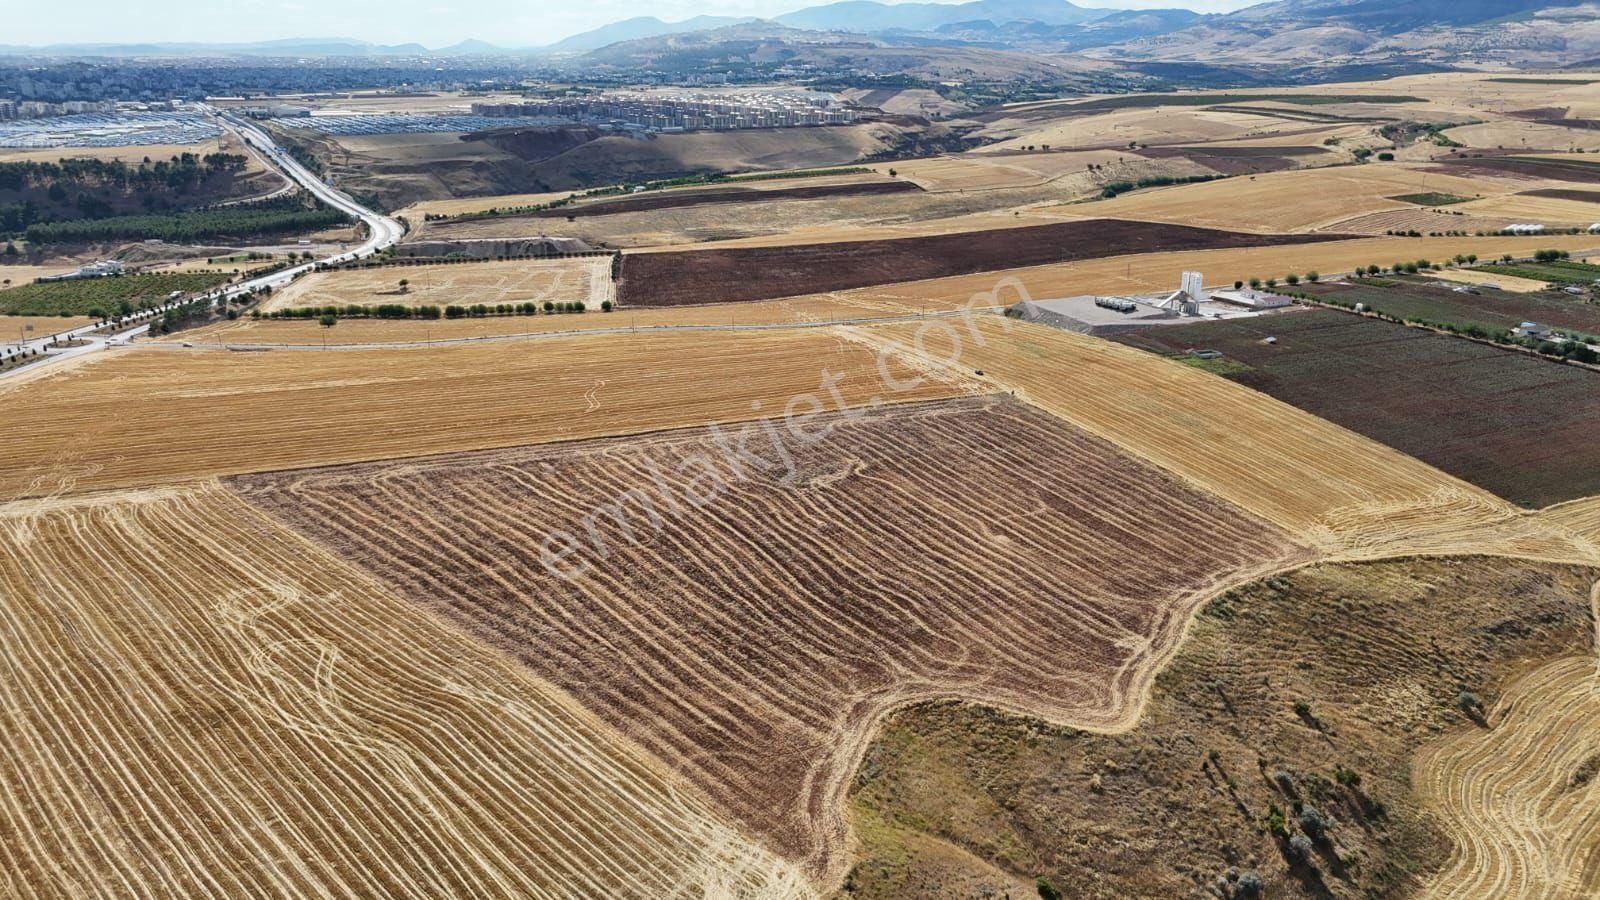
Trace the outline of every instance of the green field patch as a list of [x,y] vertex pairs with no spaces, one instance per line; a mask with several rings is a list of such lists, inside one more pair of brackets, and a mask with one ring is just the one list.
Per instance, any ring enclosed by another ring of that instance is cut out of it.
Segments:
[[1170,356],[1176,361],[1187,366],[1214,374],[1223,376],[1236,375],[1254,371],[1253,367],[1239,360],[1222,357],[1208,359],[1195,356],[1186,353]]
[[1408,203],[1420,206],[1446,206],[1466,202],[1471,199],[1451,194],[1438,192],[1425,192],[1421,193],[1407,194],[1388,197],[1387,199]]

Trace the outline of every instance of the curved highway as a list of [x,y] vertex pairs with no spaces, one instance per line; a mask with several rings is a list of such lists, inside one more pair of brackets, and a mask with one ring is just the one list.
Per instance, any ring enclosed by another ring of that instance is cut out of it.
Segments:
[[[369,209],[327,184],[289,155],[259,126],[212,107],[201,105],[201,109],[217,118],[220,124],[237,134],[257,157],[329,206],[343,211],[366,225],[367,239],[357,247],[319,260],[304,263],[230,285],[208,294],[214,302],[263,287],[278,288],[287,285],[296,277],[320,264],[336,264],[370,255],[395,244],[404,236],[405,228],[399,221]],[[33,370],[35,366],[97,350],[110,341],[120,342],[149,330],[146,323],[110,337],[91,334],[99,327],[93,325],[41,337],[20,344],[20,348],[42,350],[54,340],[82,340],[90,342],[82,346],[56,351],[49,359],[0,374],[0,380],[12,374]],[[156,308],[160,312],[177,304],[168,303]]]

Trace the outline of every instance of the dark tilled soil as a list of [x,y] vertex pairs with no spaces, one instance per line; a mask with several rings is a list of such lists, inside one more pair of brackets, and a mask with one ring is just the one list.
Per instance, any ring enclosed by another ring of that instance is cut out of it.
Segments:
[[1268,246],[1350,239],[1351,235],[1329,234],[1261,235],[1169,224],[1103,219],[889,240],[857,241],[777,247],[739,248],[624,255],[618,294],[622,305],[671,306],[767,299],[1119,255],[1169,251]]
[[1485,156],[1481,158],[1443,160],[1430,170],[1452,175],[1469,177],[1474,174],[1502,178],[1511,177],[1535,180],[1545,179],[1583,183],[1600,183],[1600,164],[1579,164],[1553,160]]
[[1279,171],[1295,168],[1297,164],[1292,157],[1317,155],[1323,152],[1317,148],[1303,147],[1270,148],[1264,147],[1193,148],[1179,147],[1147,147],[1138,151],[1138,155],[1153,159],[1180,158],[1190,160],[1225,175],[1243,175]]
[[1248,367],[1227,377],[1411,455],[1522,506],[1538,507],[1600,493],[1600,444],[1594,440],[1593,423],[1600,418],[1600,374],[1523,353],[1343,312],[1319,310],[1252,319],[1157,328],[1116,336],[1112,340],[1160,353],[1180,353],[1190,348],[1211,348]]
[[1522,192],[1522,195],[1558,199],[1572,200],[1582,202],[1600,203],[1600,191],[1575,189],[1557,189],[1539,189]]

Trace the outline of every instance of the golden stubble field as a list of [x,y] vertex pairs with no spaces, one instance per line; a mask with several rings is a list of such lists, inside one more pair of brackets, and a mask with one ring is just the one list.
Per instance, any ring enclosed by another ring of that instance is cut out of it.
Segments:
[[[31,426],[0,431],[0,498],[168,483],[216,475],[602,436],[752,418],[756,402],[780,409],[794,394],[817,391],[825,371],[835,374],[842,403],[860,404],[883,392],[877,358],[865,347],[819,328],[794,331],[649,333],[414,349],[240,352],[195,348],[127,348],[95,354],[91,361],[8,389],[0,381],[0,409],[25,417]],[[933,380],[895,399],[914,400],[956,395],[969,389]]]
[[11,897],[258,896],[511,896],[548,898],[603,895],[799,897],[808,892],[797,871],[719,821],[666,771],[556,688],[416,607],[214,485],[80,499],[0,505],[0,625],[3,629],[0,747],[0,884]]
[[[535,303],[581,301],[598,310],[600,303],[613,297],[609,257],[573,258],[475,262],[451,264],[383,267],[310,273],[275,294],[261,306],[262,312],[307,306],[399,304],[409,306]],[[403,291],[398,282],[402,279],[409,282]]]

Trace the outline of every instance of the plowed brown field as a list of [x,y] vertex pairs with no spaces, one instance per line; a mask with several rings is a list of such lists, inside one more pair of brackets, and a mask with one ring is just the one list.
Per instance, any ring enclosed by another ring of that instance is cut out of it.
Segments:
[[215,486],[63,503],[29,501],[0,508],[0,722],[0,892],[9,897],[391,897],[803,896],[808,890],[796,871],[716,819],[653,761],[546,682],[410,604]]
[[[895,407],[856,418],[833,418],[825,439],[793,448],[793,475],[786,479],[726,454],[739,437],[696,430],[641,438],[239,478],[234,485],[256,502],[548,677],[686,776],[729,815],[824,882],[843,876],[843,796],[877,721],[892,708],[930,697],[969,696],[1089,728],[1128,725],[1197,603],[1228,583],[1309,559],[1309,552],[1276,529],[1126,456],[1115,447],[1019,403],[987,398]],[[782,455],[758,428],[748,449],[772,462]]]
[[[130,350],[100,354],[100,360],[0,393],[0,409],[27,416],[28,427],[0,429],[0,498],[157,484],[214,475],[627,433],[748,418],[756,401],[778,408],[796,393],[817,391],[824,370],[837,375],[841,402],[858,405],[882,389],[876,360],[869,350],[822,330],[626,335],[423,349],[233,353],[217,350]],[[950,396],[961,389],[932,382],[894,398],[911,400]]]

